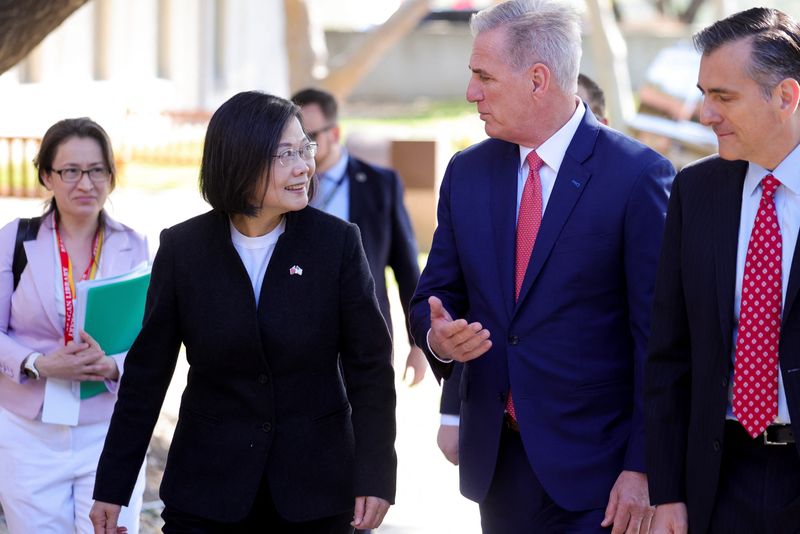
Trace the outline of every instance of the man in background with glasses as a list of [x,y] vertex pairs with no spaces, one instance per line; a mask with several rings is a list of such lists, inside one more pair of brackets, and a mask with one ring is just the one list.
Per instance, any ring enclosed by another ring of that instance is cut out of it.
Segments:
[[[409,218],[403,202],[403,189],[398,175],[394,170],[374,166],[351,156],[341,144],[341,135],[338,123],[338,105],[333,95],[321,90],[310,88],[297,92],[291,99],[301,108],[304,127],[310,140],[317,144],[316,165],[319,189],[311,203],[314,207],[359,225],[364,249],[376,286],[376,291],[381,310],[391,331],[391,320],[384,268],[391,267],[397,282],[405,317],[420,274],[417,259],[417,246]],[[410,367],[415,373],[411,385],[421,382],[427,367],[425,356],[409,335],[410,352],[407,358],[404,376]]]

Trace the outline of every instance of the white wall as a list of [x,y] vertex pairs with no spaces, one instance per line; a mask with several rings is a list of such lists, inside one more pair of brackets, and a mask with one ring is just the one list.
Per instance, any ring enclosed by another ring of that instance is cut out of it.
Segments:
[[70,17],[17,66],[0,76],[0,135],[41,135],[50,124],[65,117],[91,116],[112,133],[121,128],[127,116],[155,114],[162,110],[212,110],[236,92],[257,89],[284,95],[288,92],[288,71],[286,63],[283,4],[277,0],[91,0]]

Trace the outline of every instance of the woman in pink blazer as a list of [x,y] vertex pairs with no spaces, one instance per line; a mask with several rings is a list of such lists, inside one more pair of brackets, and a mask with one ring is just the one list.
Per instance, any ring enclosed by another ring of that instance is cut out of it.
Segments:
[[[12,221],[0,229],[0,499],[11,534],[37,532],[93,532],[88,518],[97,463],[113,409],[125,354],[107,355],[89,335],[80,331],[74,340],[72,335],[74,286],[81,279],[102,278],[125,273],[149,258],[146,238],[110,218],[102,209],[115,183],[114,159],[108,135],[98,124],[86,118],[61,120],[47,131],[35,161],[41,182],[53,195],[34,240],[24,242],[27,263],[15,289],[12,264],[19,220]],[[107,391],[80,401],[77,425],[63,424],[43,411],[47,386],[50,379],[62,379],[63,383],[103,380]],[[143,469],[128,511],[130,518],[125,524],[136,533],[144,482]]]

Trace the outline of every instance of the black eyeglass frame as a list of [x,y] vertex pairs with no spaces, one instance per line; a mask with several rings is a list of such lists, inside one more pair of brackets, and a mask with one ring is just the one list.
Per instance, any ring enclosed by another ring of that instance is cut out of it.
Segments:
[[[105,167],[93,167],[89,169],[82,169],[75,167],[67,167],[60,169],[51,168],[50,172],[58,174],[63,183],[74,184],[80,182],[85,174],[87,175],[92,183],[99,184],[105,183],[109,181],[111,176],[111,171]],[[76,172],[80,174],[75,178],[69,179],[64,177],[64,173],[68,172]],[[92,176],[94,172],[96,176]]]

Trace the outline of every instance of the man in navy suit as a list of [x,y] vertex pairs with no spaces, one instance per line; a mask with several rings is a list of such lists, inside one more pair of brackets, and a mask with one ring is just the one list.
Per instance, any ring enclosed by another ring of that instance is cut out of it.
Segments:
[[449,376],[455,361],[466,362],[458,389],[461,403],[459,456],[461,493],[479,503],[484,533],[582,532],[639,532],[651,519],[644,456],[642,384],[651,299],[668,195],[674,173],[673,165],[647,147],[600,124],[576,95],[581,50],[579,14],[563,0],[512,0],[481,11],[470,21],[475,38],[468,66],[472,72],[466,99],[476,104],[490,138],[453,156],[442,182],[436,230],[429,259],[412,302],[411,321],[414,337],[425,350],[437,379]]
[[[440,405],[441,421],[437,436],[437,444],[447,460],[456,465],[458,464],[458,431],[460,404],[458,396],[458,384],[460,380],[461,365],[456,365],[451,375],[442,385],[442,389]],[[608,126],[608,119],[606,118],[605,93],[594,80],[583,74],[579,74],[577,82],[578,86],[577,94],[593,113],[600,123]]]
[[[407,317],[409,304],[419,278],[416,241],[403,200],[403,189],[398,174],[393,170],[372,165],[351,156],[340,142],[341,134],[338,122],[338,105],[333,95],[323,90],[309,88],[297,92],[291,100],[301,108],[304,127],[309,138],[317,143],[318,150],[315,158],[320,188],[310,205],[353,223],[359,227],[365,252],[376,286],[376,291],[381,310],[391,331],[392,325],[385,276],[386,266],[391,267],[397,282],[402,305]],[[427,367],[423,352],[415,346],[409,332],[410,353],[407,358],[404,379],[409,368],[413,369],[412,385],[422,380]]]

